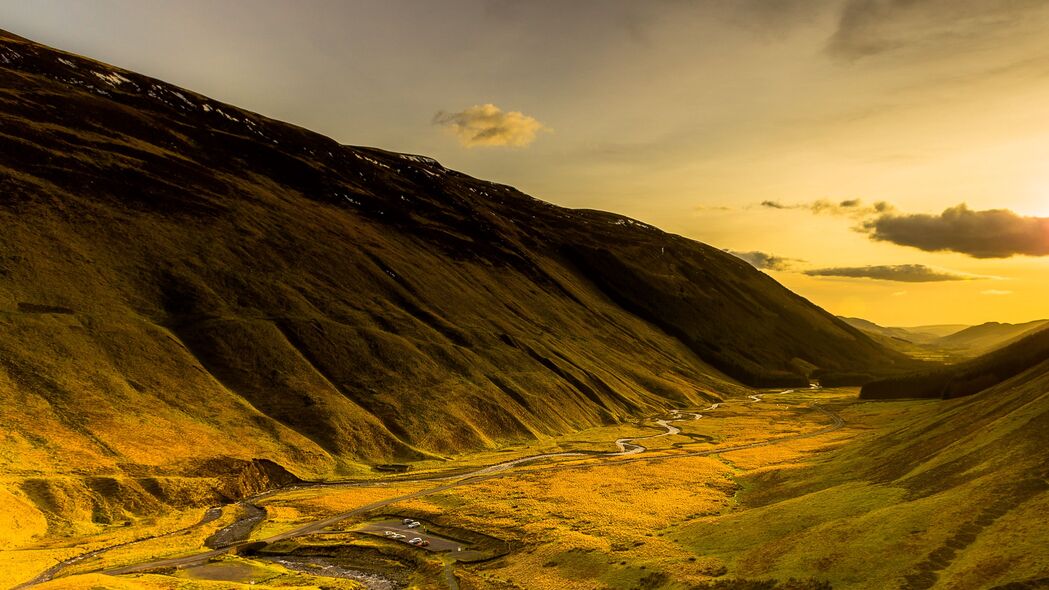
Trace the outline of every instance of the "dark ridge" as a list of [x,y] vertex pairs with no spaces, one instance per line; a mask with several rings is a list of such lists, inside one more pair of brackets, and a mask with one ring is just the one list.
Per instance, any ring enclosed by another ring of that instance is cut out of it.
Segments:
[[[54,407],[48,428],[61,429],[131,471],[137,463],[104,446],[116,417],[146,420],[170,434],[194,427],[213,453],[235,447],[243,460],[273,452],[302,473],[323,474],[474,449],[542,434],[559,434],[743,392],[741,384],[803,386],[813,372],[887,376],[921,365],[874,342],[731,255],[618,214],[561,208],[504,186],[450,170],[428,157],[339,144],[328,138],[151,78],[5,35],[0,47],[0,200],[0,289],[17,301],[76,310],[75,322],[28,313],[4,316],[12,324],[0,336],[0,365],[17,358],[15,395]],[[46,437],[38,444],[65,469],[101,468],[50,443]],[[75,392],[60,386],[82,375],[105,375]],[[78,351],[60,364],[46,362],[54,350]]]
[[972,360],[935,370],[879,380],[864,385],[861,391],[861,397],[867,399],[915,398],[934,398],[949,399],[976,394],[1015,376],[1049,359],[1049,331],[1039,331],[1012,344]]

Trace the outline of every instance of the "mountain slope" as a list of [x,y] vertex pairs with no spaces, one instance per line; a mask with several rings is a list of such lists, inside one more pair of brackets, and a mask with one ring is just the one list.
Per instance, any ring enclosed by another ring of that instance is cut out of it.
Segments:
[[861,397],[869,399],[912,398],[955,398],[976,394],[1041,365],[1049,360],[1049,330],[1036,330],[1032,334],[982,356],[955,365],[917,373],[877,380],[864,385],[861,391]]
[[1049,320],[1037,320],[1031,322],[1016,324],[990,322],[970,327],[937,340],[936,344],[942,348],[963,351],[973,355],[982,354],[1013,342],[1049,325]]
[[[912,343],[925,343],[934,341],[940,338],[934,331],[924,331],[918,328],[885,327],[861,318],[841,317],[843,321],[870,335],[879,335],[888,338],[906,341]],[[959,330],[964,329],[964,326],[959,326]]]
[[925,353],[940,351],[946,355],[961,358],[978,356],[1007,345],[1049,325],[1049,320],[1037,320],[1020,324],[990,322],[973,326],[951,325],[907,328],[895,327],[885,327],[860,318],[841,317],[840,319],[862,331],[877,341],[887,346],[915,356]]
[[971,326],[963,324],[936,324],[932,325],[927,325],[904,327],[900,328],[911,332],[924,333],[930,334],[938,338],[942,338],[958,332]]
[[[883,347],[729,254],[618,215],[554,207],[509,188],[450,171],[429,158],[348,146],[154,80],[7,35],[0,35],[0,320],[0,419],[12,429],[0,448],[0,472],[22,478],[58,474],[130,474],[154,478],[213,473],[215,458],[269,458],[305,477],[351,472],[366,464],[441,455],[612,423],[672,405],[689,405],[743,391],[738,381],[759,385],[805,383],[808,370],[884,375],[914,367],[913,361]],[[132,481],[129,495],[146,489]]]
[[834,579],[834,588],[896,588],[904,590],[939,588],[994,589],[1045,588],[1049,579],[1045,548],[1049,540],[1044,514],[1049,507],[1049,463],[1045,450],[1049,440],[1049,357],[975,395],[958,399],[863,402],[850,399],[826,405],[840,414],[852,432],[826,456],[789,469],[766,469],[746,478],[745,491],[739,495],[739,507],[719,522],[700,518],[687,525],[679,536],[701,547],[738,547],[733,570],[749,575],[783,578],[801,573]]
[[[924,331],[920,328],[884,327],[864,319],[856,318],[840,318],[844,321],[860,330],[877,342],[888,348],[898,351],[915,359],[937,363],[956,362],[972,356],[963,351],[943,348],[939,345],[940,337],[936,333],[947,332],[946,327],[930,326],[930,331]],[[959,330],[965,327],[959,326]]]

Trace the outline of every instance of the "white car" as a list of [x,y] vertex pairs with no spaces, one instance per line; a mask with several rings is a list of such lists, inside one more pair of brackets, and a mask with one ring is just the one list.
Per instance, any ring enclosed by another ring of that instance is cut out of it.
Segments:
[[418,547],[425,547],[429,545],[429,542],[421,538],[417,537],[408,541],[409,544]]
[[410,528],[416,528],[422,525],[421,524],[421,523],[417,521],[412,521],[409,523],[407,523],[407,527]]

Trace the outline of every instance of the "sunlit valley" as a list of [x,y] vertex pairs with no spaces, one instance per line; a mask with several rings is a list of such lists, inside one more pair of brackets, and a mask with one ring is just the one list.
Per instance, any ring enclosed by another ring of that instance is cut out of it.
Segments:
[[[436,154],[393,133],[381,148],[360,146],[280,120],[309,115],[268,116],[203,92],[22,37],[0,32],[0,588],[25,589],[670,590],[1049,589],[1049,312],[1042,257],[1049,256],[1049,220],[1024,207],[914,206],[884,186],[869,194],[770,192],[738,171],[712,179],[712,188],[734,177],[758,199],[728,190],[676,208],[644,199],[609,189],[607,205],[560,197],[578,188],[556,170],[596,165],[564,144],[543,156],[520,155],[572,131],[479,99],[461,111],[438,110],[420,131],[448,144]],[[838,22],[825,59],[862,60],[903,43],[919,46],[985,30],[1031,33],[1046,11],[1017,3],[1014,12],[961,1],[944,24],[931,25],[938,1],[912,3],[840,1],[822,11],[745,3],[736,8],[689,7],[766,44],[796,42],[761,19],[799,19],[799,28]],[[645,30],[676,36],[678,6],[611,2],[606,9],[639,17],[633,43],[659,45]],[[482,2],[484,18],[554,18],[557,9]],[[350,2],[331,10],[342,19],[374,14],[379,27],[392,15],[374,4]],[[501,182],[530,171],[559,198]],[[13,6],[22,22],[46,30],[50,9]],[[616,167],[654,168],[650,191],[660,192],[667,168],[646,158]],[[1045,80],[1032,76],[1016,97],[1041,95]],[[873,14],[895,25],[849,25]],[[470,3],[452,2],[447,10],[466,19]],[[516,159],[523,167],[486,179]],[[1024,68],[1047,57],[1033,48]],[[707,219],[686,232],[683,219]]]

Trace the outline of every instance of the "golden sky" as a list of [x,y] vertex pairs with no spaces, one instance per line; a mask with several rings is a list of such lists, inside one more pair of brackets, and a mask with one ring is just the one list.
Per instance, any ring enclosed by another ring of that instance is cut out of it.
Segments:
[[173,82],[260,113],[299,124],[348,143],[432,155],[449,167],[508,184],[560,205],[612,210],[746,256],[786,285],[834,313],[860,316],[887,325],[1030,320],[1049,316],[1049,40],[1049,2],[1042,0],[715,0],[431,1],[181,2],[0,0],[1,26],[23,36]]

